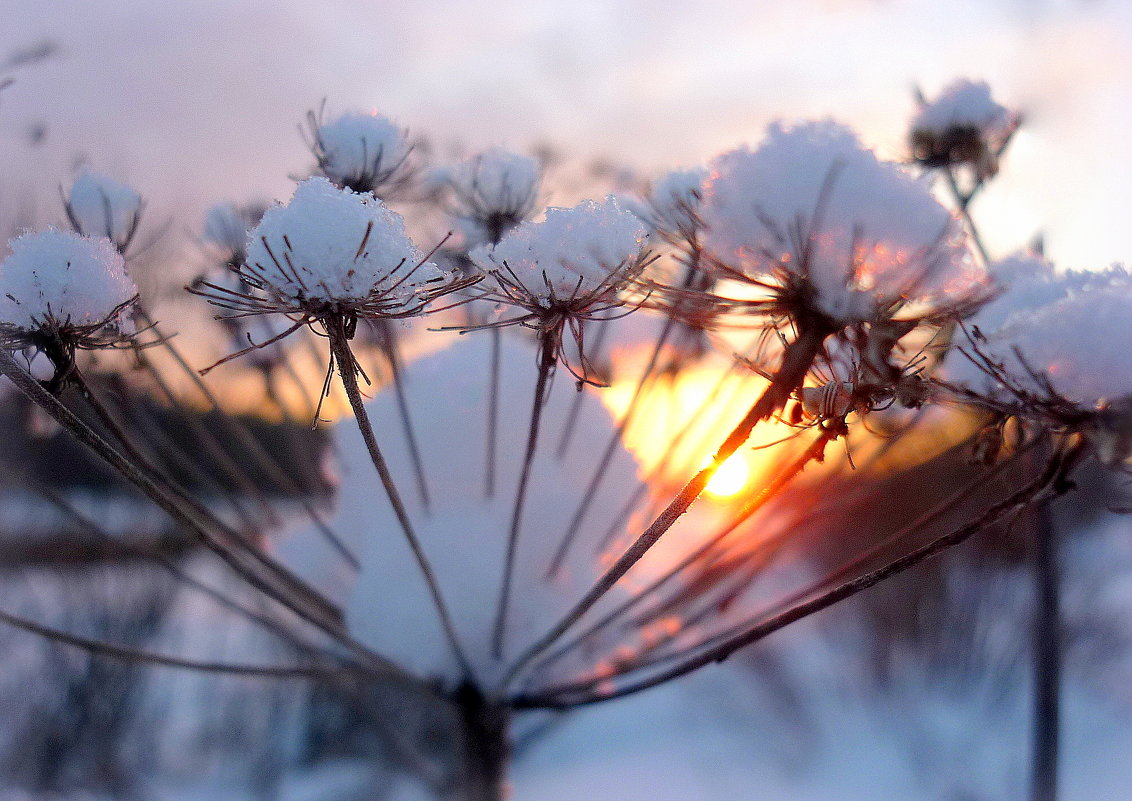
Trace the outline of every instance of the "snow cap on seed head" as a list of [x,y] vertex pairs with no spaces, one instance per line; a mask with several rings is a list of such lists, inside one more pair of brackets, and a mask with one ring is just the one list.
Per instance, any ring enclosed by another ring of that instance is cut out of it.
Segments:
[[409,173],[408,157],[412,148],[405,131],[389,118],[376,113],[351,112],[343,114],[328,123],[322,123],[313,114],[309,117],[313,135],[312,150],[324,175],[338,186],[381,195],[396,189]]
[[861,145],[853,131],[831,121],[801,123],[791,127],[775,122],[756,151],[740,147],[713,160],[704,188],[705,247],[714,263],[730,276],[756,281],[774,280],[806,286],[816,311],[841,326],[870,319],[881,309],[910,300],[938,304],[977,288],[982,277],[972,265],[961,228],[952,214],[934,199],[928,186]]
[[228,200],[214,204],[206,212],[203,233],[204,240],[231,256],[243,254],[247,239],[249,226],[247,216],[233,203]]
[[142,198],[134,189],[127,185],[85,168],[76,176],[66,199],[66,209],[69,220],[78,233],[87,236],[108,238],[118,249],[125,249],[133,238],[142,210]]
[[541,169],[538,160],[497,147],[492,147],[453,167],[447,173],[446,178],[454,193],[456,202],[456,213],[460,219],[469,249],[496,241],[510,229],[530,216],[538,199],[541,177]]
[[994,101],[987,82],[958,79],[950,84],[932,101],[922,103],[912,123],[909,138],[913,156],[917,162],[929,167],[944,167],[949,165],[972,164],[983,179],[997,172],[997,157],[1019,124],[1019,117]]
[[543,308],[550,308],[561,301],[574,301],[584,305],[587,299],[608,300],[611,293],[636,274],[647,240],[646,226],[635,214],[621,207],[612,196],[601,202],[586,200],[571,208],[548,208],[544,220],[519,224],[495,246],[478,248],[470,254],[474,263],[503,282],[516,282],[535,304]]
[[134,325],[125,312],[137,293],[136,287],[126,272],[122,256],[109,240],[50,229],[41,232],[25,234],[9,242],[11,253],[0,265],[0,338],[17,347],[27,344],[27,336],[48,331],[81,346],[94,346],[99,342],[124,338],[134,332]]
[[997,280],[1011,279],[1002,294],[966,322],[974,340],[964,348],[973,358],[948,358],[948,380],[964,385],[976,394],[994,400],[1010,400],[1011,390],[985,367],[992,362],[1012,384],[1037,398],[1047,398],[1050,390],[1080,409],[1089,410],[1109,401],[1132,396],[1132,354],[1126,334],[1132,315],[1132,277],[1123,268],[1055,274],[1051,264],[1036,258],[1016,257],[994,266]]
[[699,167],[686,169],[675,169],[666,173],[652,183],[645,218],[652,228],[673,234],[687,235],[698,227],[698,216],[702,201],[702,184],[709,174],[706,168]]
[[380,297],[392,305],[400,302],[411,306],[424,285],[442,280],[446,275],[432,262],[421,263],[423,257],[405,233],[404,219],[371,195],[338,188],[325,178],[315,176],[300,183],[289,203],[268,208],[257,227],[248,236],[246,274],[278,300],[298,306],[308,302],[349,304]]

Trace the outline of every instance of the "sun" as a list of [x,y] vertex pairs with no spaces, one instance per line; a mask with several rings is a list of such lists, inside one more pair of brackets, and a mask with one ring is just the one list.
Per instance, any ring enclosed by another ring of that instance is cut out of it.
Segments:
[[751,469],[749,464],[742,454],[734,454],[719,467],[706,486],[704,491],[710,496],[721,499],[735,496],[742,492],[750,484],[751,474]]

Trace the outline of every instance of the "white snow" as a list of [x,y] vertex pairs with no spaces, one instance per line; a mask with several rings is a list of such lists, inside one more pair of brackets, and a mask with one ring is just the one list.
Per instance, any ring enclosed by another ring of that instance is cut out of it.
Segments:
[[647,241],[647,231],[642,221],[633,213],[621,207],[613,196],[602,202],[583,201],[573,208],[548,208],[544,220],[520,224],[493,248],[481,247],[471,253],[472,261],[489,273],[502,273],[504,281],[518,281],[533,303],[545,308],[556,301],[574,298],[583,299],[591,294],[605,289],[636,266]]
[[423,257],[405,233],[404,219],[371,195],[338,188],[325,178],[313,177],[299,183],[289,204],[270,207],[248,238],[246,271],[260,278],[277,300],[295,305],[305,301],[358,301],[377,296],[409,302],[424,283],[444,277],[434,263],[422,262]]
[[127,185],[84,168],[75,178],[66,201],[69,213],[80,234],[95,237],[106,237],[120,247],[125,247],[132,235],[142,208],[142,198],[135,190]]
[[25,332],[62,326],[82,327],[102,324],[121,333],[130,333],[134,328],[121,307],[137,294],[137,289],[126,273],[123,258],[111,242],[104,238],[95,239],[68,232],[50,229],[40,232],[26,234],[10,241],[11,255],[0,264],[0,324]]
[[708,176],[708,170],[702,167],[670,170],[653,182],[648,200],[648,210],[646,220],[656,229],[676,234],[693,231],[697,226],[699,210],[702,204],[702,185]]
[[912,121],[912,131],[923,131],[941,135],[954,128],[961,127],[975,128],[990,141],[1000,141],[1012,124],[1011,113],[992,98],[990,87],[986,82],[967,79],[958,79],[947,86],[938,97],[922,106]]
[[[411,464],[398,426],[394,393],[382,392],[367,406],[382,448],[474,665],[489,683],[501,668],[491,655],[490,644],[510,518],[527,431],[535,374],[535,347],[514,331],[503,336],[500,424],[495,497],[484,498],[487,372],[489,336],[475,331],[456,340],[450,348],[414,363],[406,388],[433,497],[432,511],[424,512],[411,488]],[[296,531],[277,542],[280,556],[337,602],[348,599],[347,623],[357,639],[421,675],[459,678],[419,571],[404,540],[353,421],[346,420],[336,428],[336,443],[343,479],[332,527],[362,556],[363,569],[355,584],[342,560],[311,530]],[[589,585],[601,567],[594,548],[621,502],[607,501],[577,542],[560,578],[550,583],[543,577],[564,526],[588,480],[594,453],[577,447],[560,462],[554,455],[554,443],[576,392],[572,382],[560,375],[552,386],[544,414],[543,444],[535,459],[519,545],[507,651],[510,656],[548,628]],[[605,442],[613,425],[601,405],[592,401],[582,406],[576,437],[583,442]],[[624,454],[612,467],[600,498],[625,498],[635,486],[636,463]],[[580,668],[568,658],[563,669]]]
[[344,114],[332,121],[319,126],[316,132],[317,156],[324,174],[333,182],[380,193],[382,183],[387,180],[403,166],[411,148],[403,130],[387,117],[374,113],[353,112]]
[[248,234],[248,228],[245,217],[233,202],[227,201],[215,204],[208,209],[205,216],[203,234],[205,241],[226,252],[229,257],[243,253]]
[[840,323],[867,319],[877,308],[899,298],[944,303],[951,297],[971,289],[980,279],[969,258],[962,233],[952,214],[934,199],[926,183],[913,178],[895,163],[880,161],[873,152],[863,147],[851,130],[830,120],[793,125],[772,124],[758,149],[739,148],[716,158],[710,166],[702,213],[706,227],[705,246],[716,259],[752,279],[764,279],[780,268],[809,283],[816,291],[818,309]]
[[492,222],[501,219],[511,225],[516,224],[531,215],[537,200],[541,181],[541,169],[538,160],[496,146],[486,150],[452,168],[446,176],[456,198],[456,212],[460,219],[468,248],[491,243]]

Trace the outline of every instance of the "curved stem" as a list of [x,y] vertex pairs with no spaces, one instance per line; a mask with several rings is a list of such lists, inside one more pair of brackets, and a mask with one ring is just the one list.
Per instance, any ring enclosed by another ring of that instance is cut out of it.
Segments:
[[525,651],[506,674],[505,685],[513,681],[523,669],[549,648],[576,623],[633,567],[688,509],[699,496],[719,467],[746,441],[757,424],[785,406],[794,390],[802,384],[808,370],[820,351],[827,332],[825,326],[815,325],[801,327],[798,338],[787,346],[779,369],[771,383],[721,445],[707,467],[700,470],[651,524],[594,585],[588,593],[548,632]]
[[547,387],[556,363],[556,341],[558,334],[551,332],[540,335],[539,362],[529,426],[527,442],[510,523],[501,589],[498,601],[492,640],[493,655],[497,658],[502,658],[507,618],[521,523],[533,460],[537,449],[542,411],[545,404]]
[[470,679],[473,673],[459,640],[434,572],[415,533],[395,483],[378,445],[358,387],[356,364],[347,340],[342,321],[329,319],[325,323],[333,358],[346,394],[354,413],[355,420],[387,496],[428,588],[450,648],[462,672]]
[[402,426],[403,434],[406,441],[416,480],[419,497],[423,508],[428,511],[431,503],[427,481],[422,458],[416,438],[415,431],[404,389],[404,379],[400,363],[397,340],[389,320],[378,320],[377,324],[382,340],[382,347],[390,368],[393,386]]
[[494,498],[498,419],[501,361],[501,332],[497,327],[489,331],[490,343],[489,391],[487,415],[485,469],[485,497],[489,499]]
[[1053,486],[1073,467],[1080,452],[1074,451],[1051,461],[1042,475],[988,509],[976,519],[923,545],[902,557],[798,604],[679,662],[658,674],[624,685],[610,692],[600,693],[588,691],[574,697],[559,690],[537,695],[516,697],[513,701],[516,708],[570,708],[628,696],[685,675],[713,662],[721,662],[738,650],[749,645],[790,624],[842,601],[912,567],[941,552],[955,546],[1033,500],[1045,490]]

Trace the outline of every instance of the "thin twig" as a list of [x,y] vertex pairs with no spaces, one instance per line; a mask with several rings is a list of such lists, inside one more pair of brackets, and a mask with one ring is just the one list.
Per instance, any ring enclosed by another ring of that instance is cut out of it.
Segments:
[[785,406],[794,391],[802,384],[811,365],[819,353],[826,335],[826,328],[816,324],[801,329],[797,338],[786,347],[779,370],[770,384],[744,417],[723,442],[709,464],[698,472],[653,522],[606,572],[597,581],[581,600],[572,607],[563,618],[521,655],[506,674],[505,685],[513,681],[523,669],[550,647],[575,624],[633,567],[688,509],[699,496],[719,467],[746,441],[757,424]]
[[465,676],[470,679],[473,674],[470,664],[461,645],[447,606],[443,598],[436,576],[416,535],[386,462],[380,450],[365,408],[358,385],[356,367],[341,320],[325,320],[332,355],[345,391],[355,416],[355,420],[402,531],[424,578],[452,653]]

